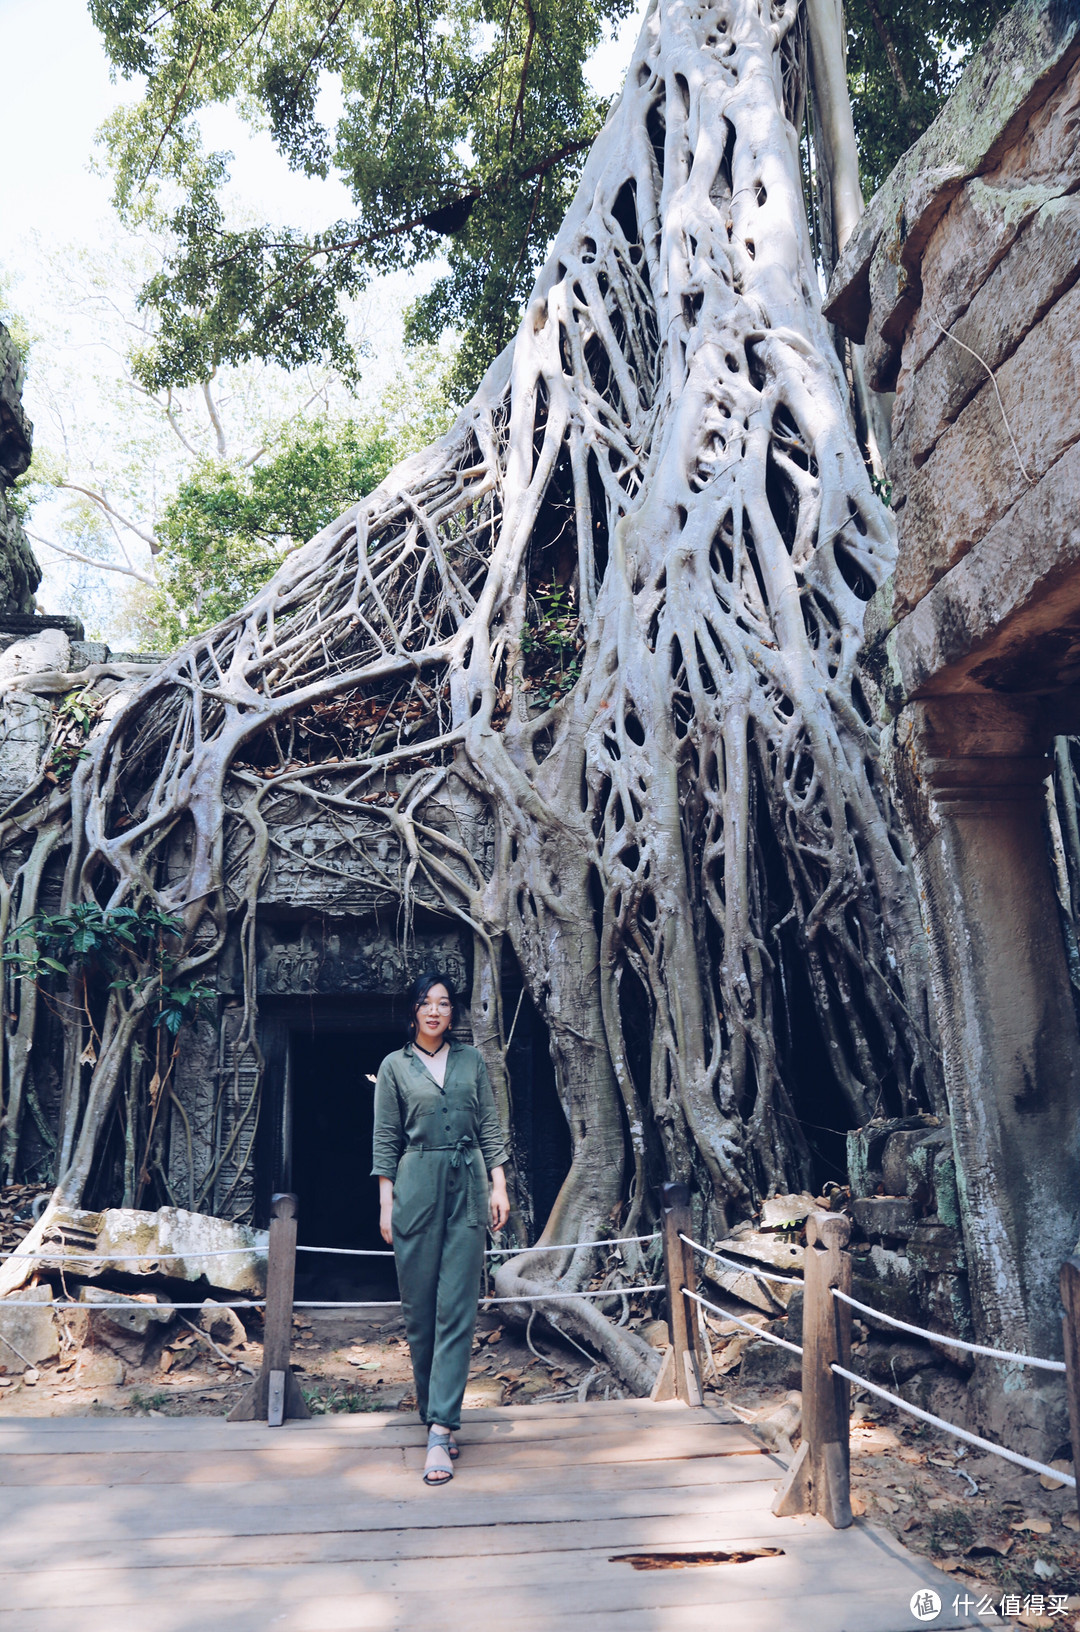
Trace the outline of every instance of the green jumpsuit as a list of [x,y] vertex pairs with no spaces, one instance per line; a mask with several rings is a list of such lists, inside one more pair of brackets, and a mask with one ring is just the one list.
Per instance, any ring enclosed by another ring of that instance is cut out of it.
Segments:
[[441,1088],[411,1043],[384,1058],[376,1082],[374,1106],[373,1175],[394,1182],[393,1237],[399,1284],[421,1418],[425,1422],[458,1429],[474,1334],[489,1207],[488,1173],[508,1160],[486,1067],[477,1049],[452,1041]]

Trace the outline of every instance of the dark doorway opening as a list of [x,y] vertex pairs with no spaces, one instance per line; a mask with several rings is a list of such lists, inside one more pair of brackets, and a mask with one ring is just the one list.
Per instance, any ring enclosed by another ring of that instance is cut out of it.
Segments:
[[503,986],[504,1013],[510,1017],[512,1031],[506,1059],[510,1085],[514,1141],[520,1176],[526,1179],[532,1215],[527,1219],[530,1242],[535,1241],[544,1227],[571,1166],[571,1137],[557,1089],[555,1070],[550,1052],[548,1028],[526,992],[522,992],[520,972],[509,950],[504,955]]
[[[374,1080],[383,1057],[401,1044],[400,1029],[332,1029],[326,1024],[291,1030],[289,1041],[290,1188],[298,1195],[298,1244],[304,1246],[350,1248],[382,1253],[388,1250],[379,1233],[378,1183],[371,1176]],[[296,1298],[381,1300],[397,1298],[397,1285],[392,1258],[339,1256],[304,1252],[297,1256]]]

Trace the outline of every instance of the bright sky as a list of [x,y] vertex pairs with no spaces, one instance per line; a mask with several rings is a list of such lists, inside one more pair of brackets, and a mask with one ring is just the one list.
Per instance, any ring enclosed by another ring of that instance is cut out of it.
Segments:
[[[139,85],[112,79],[98,33],[90,21],[86,0],[0,0],[0,48],[3,52],[5,163],[0,168],[0,291],[5,284],[12,309],[29,320],[33,331],[69,358],[69,405],[43,396],[42,352],[27,381],[26,404],[44,448],[75,423],[96,425],[101,455],[107,458],[113,422],[97,397],[94,368],[100,371],[102,347],[92,319],[81,321],[62,309],[47,262],[60,250],[103,247],[117,241],[107,178],[92,172],[96,131],[115,106],[138,96]],[[352,213],[351,196],[338,180],[312,181],[289,170],[266,134],[255,134],[227,109],[217,108],[203,116],[204,138],[209,148],[233,152],[229,195],[251,215],[313,229]],[[411,274],[398,274],[368,288],[360,314],[373,354],[364,369],[364,391],[378,397],[401,349],[401,310],[429,285],[438,268],[436,262]],[[589,63],[590,79],[603,95],[618,91],[648,0],[638,0],[635,11]],[[76,570],[38,549],[46,574],[38,599],[55,610],[66,606]],[[38,508],[34,520],[46,536],[55,536],[64,502],[58,499]]]
[[[112,83],[99,35],[89,19],[86,0],[0,0],[0,37],[5,65],[4,114],[6,161],[0,168],[0,268],[32,280],[38,252],[28,238],[32,232],[51,245],[92,240],[97,222],[110,210],[108,180],[90,173],[95,132],[112,108],[137,94],[130,83]],[[320,183],[292,173],[265,136],[257,136],[222,109],[203,124],[209,145],[234,151],[233,188],[254,210],[299,223],[323,224],[350,209],[349,193],[337,180]],[[642,0],[611,42],[601,47],[590,62],[590,76],[596,88],[611,96],[619,87],[646,5]]]

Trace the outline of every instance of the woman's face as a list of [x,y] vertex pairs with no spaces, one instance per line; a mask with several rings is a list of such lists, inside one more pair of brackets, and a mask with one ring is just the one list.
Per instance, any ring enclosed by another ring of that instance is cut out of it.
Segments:
[[426,1048],[433,1050],[440,1046],[444,1035],[451,1024],[452,1006],[447,988],[440,982],[431,986],[416,1009],[417,1039]]

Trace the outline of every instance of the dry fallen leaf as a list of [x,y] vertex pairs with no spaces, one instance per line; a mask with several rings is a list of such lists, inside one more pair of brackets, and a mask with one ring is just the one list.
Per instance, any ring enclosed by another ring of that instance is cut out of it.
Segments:
[[874,1499],[877,1504],[890,1514],[894,1514],[898,1509],[898,1503],[889,1497],[876,1492],[874,1492]]
[[866,1503],[862,1496],[856,1492],[852,1491],[850,1495],[850,1504],[852,1515],[859,1516],[865,1515],[866,1511]]
[[979,1538],[964,1550],[969,1557],[989,1553],[993,1553],[1005,1558],[1015,1543],[1015,1538],[1005,1534],[990,1534]]
[[167,1373],[170,1369],[173,1363],[173,1354],[168,1350],[164,1350],[160,1357],[159,1368],[162,1373]]
[[1040,1535],[1049,1535],[1053,1529],[1050,1521],[1037,1515],[1026,1515],[1022,1520],[1012,1523],[1009,1528],[1015,1532],[1028,1531]]
[[950,1573],[954,1572],[960,1568],[962,1564],[962,1559],[955,1557],[950,1558],[937,1561],[937,1567],[946,1573]]
[[1080,1513],[1070,1510],[1064,1514],[1062,1521],[1064,1527],[1074,1532],[1080,1531]]
[[[1043,1489],[1050,1490],[1056,1490],[1064,1487],[1065,1480],[1055,1479],[1047,1474],[1042,1474],[1039,1481]],[[1056,1470],[1069,1475],[1073,1476],[1073,1465],[1070,1460],[1062,1459],[1055,1459],[1048,1465]]]

